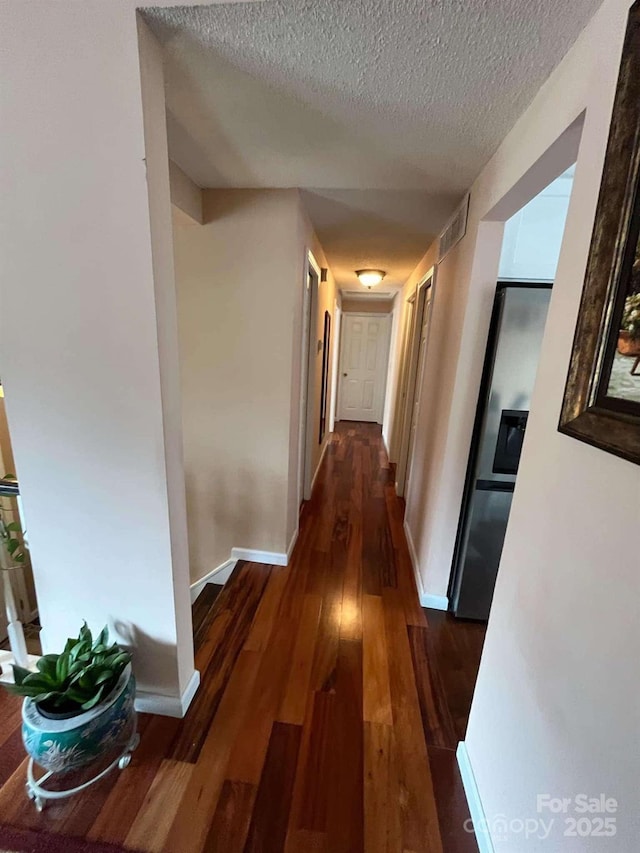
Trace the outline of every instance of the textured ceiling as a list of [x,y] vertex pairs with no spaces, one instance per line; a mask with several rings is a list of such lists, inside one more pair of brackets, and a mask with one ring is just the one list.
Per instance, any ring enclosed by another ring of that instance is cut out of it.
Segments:
[[165,49],[170,156],[202,187],[300,187],[308,190],[308,208],[333,268],[353,270],[358,262],[384,266],[395,284],[416,263],[455,205],[596,9],[599,0],[373,0],[269,0],[265,2],[148,9],[143,13]]
[[419,191],[403,190],[305,190],[302,194],[303,201],[322,244],[328,254],[333,274],[341,287],[360,288],[354,270],[368,268],[380,268],[387,271],[384,287],[400,287],[409,276],[450,213],[452,208],[451,198],[438,196]]

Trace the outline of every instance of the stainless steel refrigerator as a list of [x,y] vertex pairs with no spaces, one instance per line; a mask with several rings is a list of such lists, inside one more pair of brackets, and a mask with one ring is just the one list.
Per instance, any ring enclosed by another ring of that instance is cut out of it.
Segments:
[[483,620],[488,618],[500,561],[532,395],[551,291],[551,284],[499,282],[497,286],[469,459],[449,592],[452,612],[458,617]]

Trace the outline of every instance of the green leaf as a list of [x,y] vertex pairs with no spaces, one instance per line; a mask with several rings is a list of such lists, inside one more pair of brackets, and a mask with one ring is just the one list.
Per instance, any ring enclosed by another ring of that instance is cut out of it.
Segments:
[[43,657],[39,658],[36,664],[38,670],[48,682],[57,683],[56,669],[58,664],[58,655],[46,655]]
[[94,673],[90,670],[86,670],[81,676],[77,683],[83,689],[87,689],[92,690],[95,686]]
[[85,642],[87,642],[91,647],[92,641],[92,635],[90,630],[87,625],[86,620],[80,630],[80,639]]
[[12,521],[5,525],[5,529],[10,532],[15,532],[22,533],[22,529],[20,523],[16,521]]
[[103,646],[105,649],[108,642],[109,634],[108,626],[105,625],[95,642],[94,649],[97,650],[97,647]]
[[20,547],[20,541],[15,538],[8,538],[6,545],[7,549],[10,555],[13,555]]
[[7,690],[13,694],[31,698],[35,698],[49,691],[44,685],[30,685],[24,682],[20,685],[11,685],[9,684],[5,685]]
[[49,654],[41,657],[36,664],[37,668],[41,673],[49,678],[56,679],[56,671],[59,655],[55,654]]
[[21,685],[26,677],[32,674],[30,670],[14,664],[13,667],[14,681],[16,686]]
[[80,672],[84,667],[84,663],[81,661],[72,661],[70,660],[68,672],[68,677]]
[[[109,645],[108,628],[104,627],[93,644],[91,631],[85,621],[77,638],[67,638],[63,653],[43,655],[38,661],[36,673],[15,666],[14,685],[7,686],[14,694],[29,697],[38,702],[45,701],[50,709],[76,707],[80,710],[88,710],[96,706],[106,694],[112,690],[124,668],[131,660],[130,652],[114,642]],[[2,520],[0,515],[0,534]]]
[[77,685],[79,682],[85,671],[84,666],[73,674],[73,676],[70,681],[70,685]]
[[69,659],[68,655],[63,653],[59,657],[57,661],[56,668],[56,677],[59,683],[64,683],[68,676],[69,670]]
[[102,697],[104,688],[100,687],[96,694],[92,698],[85,702],[81,706],[83,710],[88,710],[92,708],[99,703]]
[[87,700],[87,694],[83,692],[72,687],[69,687],[65,692],[66,697],[80,706]]
[[95,682],[97,686],[98,685],[102,684],[110,680],[115,676],[112,670],[107,668],[102,670],[97,677]]
[[59,700],[65,697],[59,691],[51,691],[49,692],[41,693],[37,695],[32,697],[38,703],[50,700]]
[[70,656],[72,660],[80,658],[84,655],[89,655],[89,647],[88,643],[81,641],[75,640],[73,646],[70,651]]
[[55,686],[55,680],[49,678],[43,674],[32,673],[27,677],[26,677],[22,683],[21,687],[26,687],[30,689],[34,688],[40,690],[49,690]]

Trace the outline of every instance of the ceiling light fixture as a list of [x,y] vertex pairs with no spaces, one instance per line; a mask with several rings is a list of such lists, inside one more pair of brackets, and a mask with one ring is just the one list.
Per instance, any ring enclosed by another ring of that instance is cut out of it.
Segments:
[[378,284],[382,281],[386,274],[386,271],[375,269],[364,269],[360,270],[356,270],[355,272],[361,284],[369,288]]

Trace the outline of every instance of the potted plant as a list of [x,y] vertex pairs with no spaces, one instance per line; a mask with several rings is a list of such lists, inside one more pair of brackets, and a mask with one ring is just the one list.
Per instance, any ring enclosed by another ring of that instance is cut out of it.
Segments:
[[135,732],[135,715],[134,708],[135,682],[132,672],[129,652],[114,643],[110,645],[106,626],[95,640],[85,622],[77,638],[70,638],[61,654],[46,654],[38,660],[34,671],[14,665],[14,684],[3,685],[11,692],[24,697],[22,734],[26,750],[35,762],[52,773],[59,773],[82,767],[116,748],[134,748]]
[[623,313],[620,331],[618,341],[618,350],[621,355],[638,357],[640,354],[640,293],[630,295],[626,298]]

